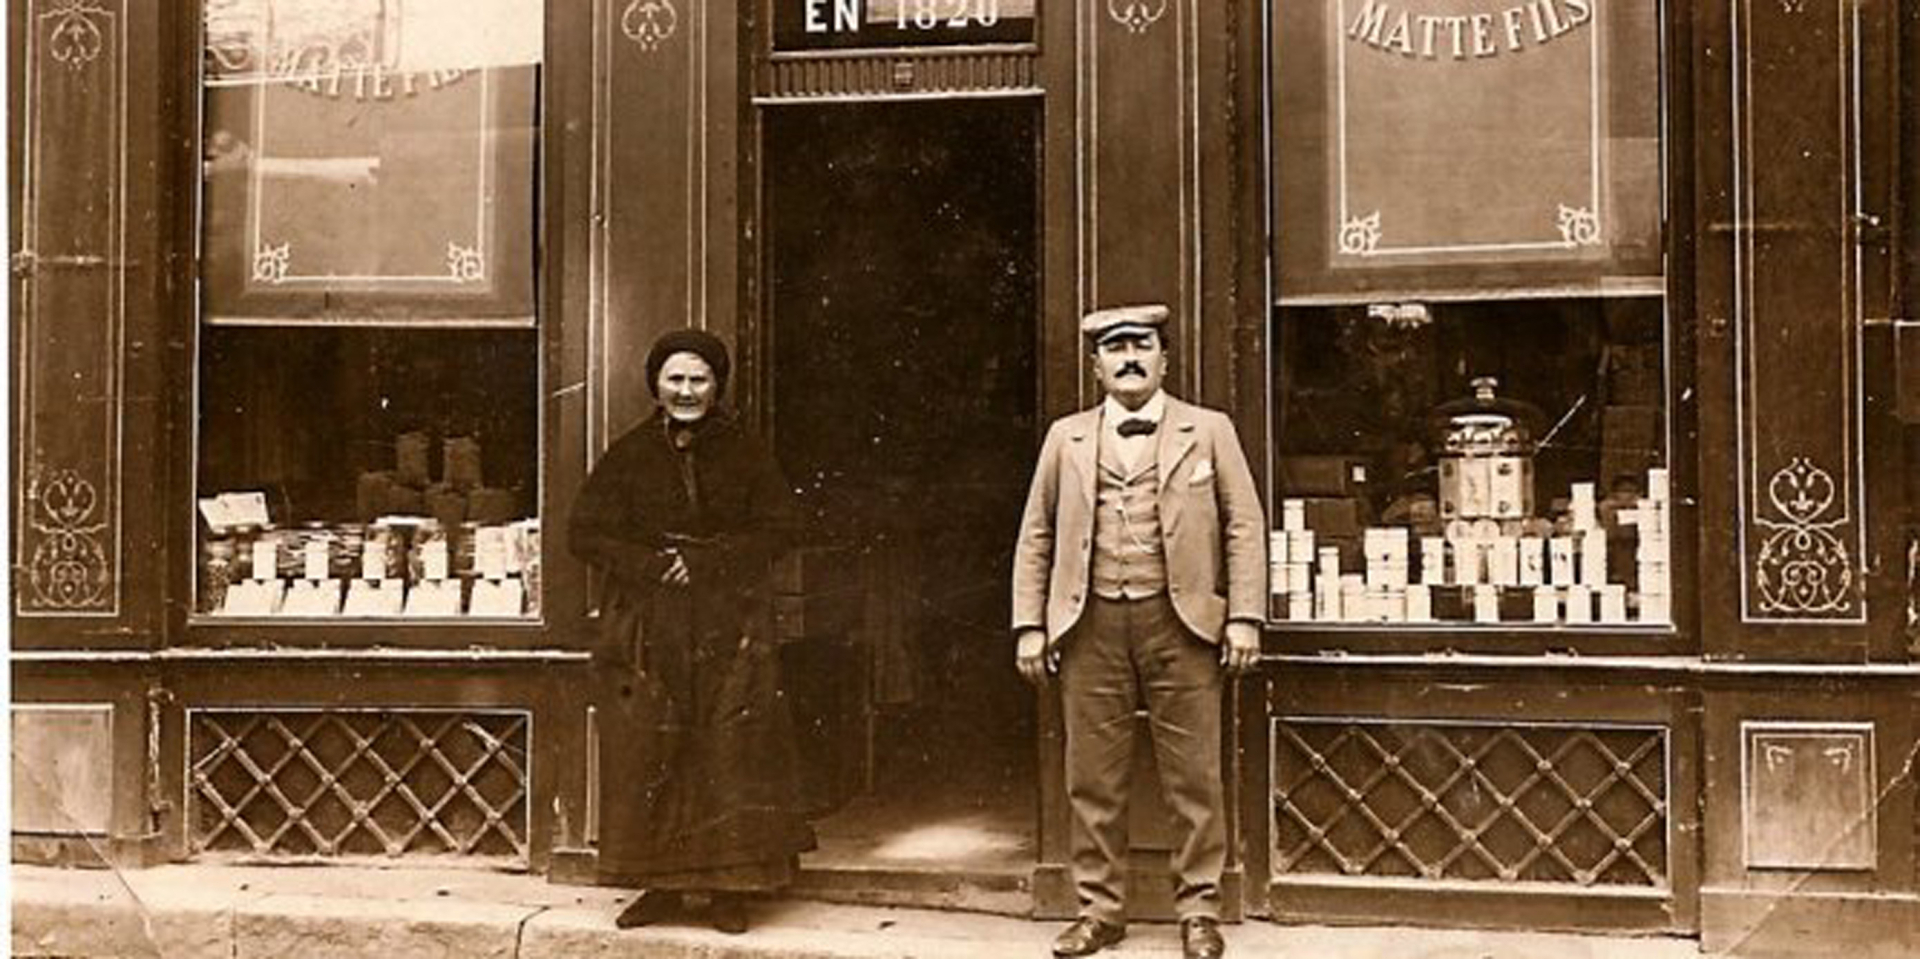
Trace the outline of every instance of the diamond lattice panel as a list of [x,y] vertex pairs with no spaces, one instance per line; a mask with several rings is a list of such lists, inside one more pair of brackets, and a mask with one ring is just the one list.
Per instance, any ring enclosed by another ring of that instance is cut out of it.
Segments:
[[1400,878],[1663,888],[1667,886],[1667,730],[1656,726],[1491,725],[1286,719],[1274,722],[1274,860],[1278,873]]
[[525,861],[527,853],[529,715],[523,711],[191,711],[189,715],[191,841],[195,853],[237,853],[263,857],[452,856]]

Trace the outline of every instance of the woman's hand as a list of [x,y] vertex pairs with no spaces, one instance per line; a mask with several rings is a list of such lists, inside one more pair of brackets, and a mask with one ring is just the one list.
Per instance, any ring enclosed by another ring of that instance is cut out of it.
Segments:
[[670,549],[665,553],[671,560],[667,569],[661,574],[660,581],[663,585],[678,587],[684,587],[690,583],[690,572],[683,555],[677,550]]

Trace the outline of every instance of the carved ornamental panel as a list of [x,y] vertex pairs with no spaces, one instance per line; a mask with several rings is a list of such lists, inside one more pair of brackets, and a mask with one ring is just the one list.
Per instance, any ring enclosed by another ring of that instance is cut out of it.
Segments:
[[1839,0],[1740,0],[1733,9],[1731,46],[1733,118],[1733,294],[1740,521],[1738,534],[1742,618],[1748,622],[1864,622],[1865,491],[1861,391],[1862,263],[1855,232],[1859,209],[1857,5]]
[[22,616],[118,615],[121,601],[121,467],[123,442],[127,147],[125,14],[117,0],[29,0],[26,11],[23,181],[21,247],[14,255],[16,410],[15,612]]

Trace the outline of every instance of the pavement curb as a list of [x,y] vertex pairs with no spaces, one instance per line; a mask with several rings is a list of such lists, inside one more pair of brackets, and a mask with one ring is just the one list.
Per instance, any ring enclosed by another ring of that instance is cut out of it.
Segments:
[[[552,886],[537,876],[459,870],[253,867],[179,865],[121,872],[14,866],[12,952],[21,957],[144,959],[331,959],[335,957],[519,959],[966,959],[1049,955],[1051,939],[1064,924],[981,914],[834,904],[789,899],[754,903],[752,931],[733,937],[696,925],[664,925],[621,931],[611,923],[628,894],[625,890]],[[1692,959],[1699,954],[1694,940],[1372,927],[1282,926],[1254,920],[1226,927],[1229,958],[1253,959]],[[1169,924],[1135,923],[1126,942],[1102,958],[1180,956],[1177,930]]]

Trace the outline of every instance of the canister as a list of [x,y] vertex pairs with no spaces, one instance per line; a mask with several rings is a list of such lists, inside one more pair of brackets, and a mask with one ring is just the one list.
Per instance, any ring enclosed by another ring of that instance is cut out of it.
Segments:
[[1434,415],[1433,427],[1440,452],[1438,467],[1438,497],[1441,519],[1519,519],[1533,515],[1535,434],[1543,418],[1535,407],[1496,395],[1498,380],[1485,376],[1472,379],[1473,396],[1440,405]]

